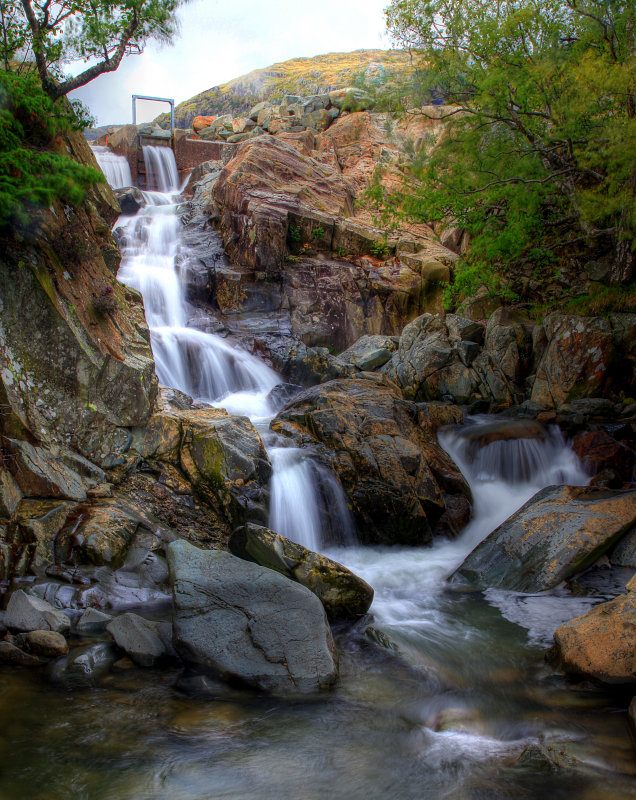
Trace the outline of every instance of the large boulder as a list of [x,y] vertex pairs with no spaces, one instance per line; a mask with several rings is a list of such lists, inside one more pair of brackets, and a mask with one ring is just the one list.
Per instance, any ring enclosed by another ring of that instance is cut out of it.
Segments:
[[551,486],[539,492],[472,551],[454,575],[462,577],[478,588],[495,587],[523,592],[538,592],[550,589],[594,563],[636,520],[636,491],[614,492],[585,487]]
[[434,532],[441,532],[440,521],[450,498],[456,498],[470,515],[469,489],[462,475],[438,443],[428,416],[413,403],[404,400],[398,387],[384,376],[373,373],[360,373],[359,377],[331,381],[307,390],[296,396],[271,424],[273,429],[296,440],[300,444],[320,445],[319,456],[339,477],[355,517],[359,536],[365,542],[416,544],[429,543]]
[[174,610],[174,644],[181,656],[189,663],[211,669],[226,679],[239,681],[274,694],[287,695],[315,693],[334,684],[338,673],[335,647],[322,604],[312,592],[273,571],[221,551],[202,551],[181,539],[168,546],[168,558],[173,586]]
[[373,588],[345,567],[321,554],[314,552],[267,528],[248,523],[234,532],[229,541],[229,548],[234,555],[276,571],[308,588],[320,599],[329,617],[333,618],[356,619],[367,612],[373,600]]
[[[146,619],[136,614],[129,612],[116,617],[106,625],[106,629],[113,637],[116,643],[131,659],[137,666],[150,667],[169,652],[162,634],[162,623]],[[170,625],[166,623],[169,631]]]
[[567,622],[559,627],[554,634],[555,644],[552,655],[565,671],[596,679],[608,683],[636,683],[636,591],[631,591],[612,600],[598,605],[585,614]]

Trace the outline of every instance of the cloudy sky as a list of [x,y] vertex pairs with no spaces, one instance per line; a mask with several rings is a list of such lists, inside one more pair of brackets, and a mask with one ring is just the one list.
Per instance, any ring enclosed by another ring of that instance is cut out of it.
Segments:
[[[390,42],[386,34],[383,11],[390,0],[322,0],[318,3],[305,3],[301,0],[238,0],[192,0],[180,10],[181,32],[171,47],[149,44],[143,55],[126,57],[117,72],[101,76],[73,94],[87,104],[100,125],[131,122],[131,95],[136,94],[173,98],[178,103],[214,86],[276,62],[302,56],[309,57],[325,53],[390,47]],[[153,103],[144,111],[138,108],[138,121],[150,120],[163,110]],[[82,71],[78,65],[73,72]]]

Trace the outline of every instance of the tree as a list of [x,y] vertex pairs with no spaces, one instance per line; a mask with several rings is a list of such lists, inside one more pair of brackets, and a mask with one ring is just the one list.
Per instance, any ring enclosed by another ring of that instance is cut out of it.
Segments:
[[613,279],[624,282],[632,279],[635,232],[636,144],[636,14],[631,0],[392,0],[387,12],[388,28],[400,43],[416,50],[426,65],[431,86],[444,96],[443,116],[448,119],[448,134],[430,156],[419,159],[412,173],[419,183],[406,200],[410,213],[428,221],[452,218],[474,235],[470,261],[475,276],[487,264],[501,270],[518,261],[542,263],[566,247],[613,247]]
[[[42,86],[48,95],[54,100],[84,85],[100,75],[117,69],[125,55],[141,53],[148,39],[170,41],[178,27],[176,11],[185,0],[38,0],[1,0],[3,12],[1,16],[5,70],[11,57],[21,52],[34,60]],[[92,63],[77,76],[63,77],[62,68],[66,64],[77,60]]]

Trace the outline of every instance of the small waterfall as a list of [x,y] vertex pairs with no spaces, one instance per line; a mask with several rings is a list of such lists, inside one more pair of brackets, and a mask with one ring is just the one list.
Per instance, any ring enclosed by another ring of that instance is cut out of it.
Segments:
[[578,458],[569,446],[556,426],[545,428],[537,423],[511,420],[504,423],[487,418],[462,427],[440,432],[439,442],[459,467],[470,485],[474,499],[474,515],[461,538],[471,549],[487,535],[516,511],[536,493],[547,486],[559,484],[584,485],[590,480]]
[[127,159],[123,156],[117,155],[111,151],[107,147],[99,146],[91,146],[99,166],[105,176],[108,183],[113,189],[129,187],[133,185],[130,169]]
[[173,151],[170,147],[145,145],[142,149],[147,172],[147,186],[164,193],[179,192],[180,186],[178,171]]
[[307,452],[298,448],[272,447],[268,451],[273,468],[271,487],[270,514],[269,525],[272,530],[311,550],[322,551],[325,546],[349,546],[356,543],[355,530],[342,488],[333,473],[306,456]]

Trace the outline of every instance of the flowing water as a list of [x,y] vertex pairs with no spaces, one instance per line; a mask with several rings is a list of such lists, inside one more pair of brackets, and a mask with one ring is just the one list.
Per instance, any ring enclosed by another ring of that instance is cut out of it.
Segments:
[[115,189],[128,187],[132,186],[132,179],[129,164],[125,157],[116,155],[106,147],[98,146],[93,146],[92,148],[99,166],[105,176],[107,181],[111,187]]
[[[558,623],[587,609],[592,599],[570,596],[564,591],[531,596],[507,592],[474,593],[450,586],[445,580],[479,541],[537,491],[553,483],[585,484],[587,476],[556,428],[540,439],[516,439],[475,446],[474,432],[490,422],[481,418],[440,434],[440,441],[464,472],[474,494],[474,518],[459,538],[424,548],[358,547],[338,481],[309,457],[266,431],[274,411],[267,394],[279,379],[268,367],[222,338],[196,328],[179,279],[186,265],[179,234],[177,185],[174,180],[163,195],[147,195],[147,206],[134,218],[121,218],[125,252],[119,278],[143,291],[160,380],[203,401],[249,415],[263,433],[273,466],[271,526],[315,549],[321,549],[365,578],[376,589],[369,619],[334,630],[340,654],[340,681],[332,694],[316,701],[290,703],[227,688],[199,697],[178,673],[135,670],[113,673],[96,689],[65,693],[26,672],[0,670],[0,707],[5,723],[0,729],[0,798],[115,800],[324,800],[535,800],[556,799],[599,800],[636,797],[634,760],[624,712],[626,697],[586,684],[575,686],[544,664],[544,652]],[[578,768],[552,771],[538,760],[515,763],[526,744],[540,740]]]

